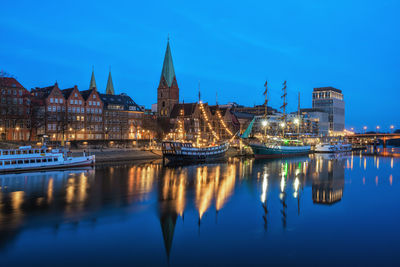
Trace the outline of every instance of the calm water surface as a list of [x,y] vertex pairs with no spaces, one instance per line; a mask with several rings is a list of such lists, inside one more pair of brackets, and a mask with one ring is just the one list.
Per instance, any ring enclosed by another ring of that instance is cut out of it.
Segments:
[[129,265],[234,264],[375,265],[400,265],[400,182],[400,158],[380,157],[364,157],[355,153],[347,155],[314,156],[281,160],[260,161],[232,159],[225,163],[171,168],[163,167],[158,163],[134,165],[99,166],[94,170],[60,171],[7,175],[0,175],[0,265],[20,264],[33,265],[58,265],[87,264],[110,265],[125,264]]

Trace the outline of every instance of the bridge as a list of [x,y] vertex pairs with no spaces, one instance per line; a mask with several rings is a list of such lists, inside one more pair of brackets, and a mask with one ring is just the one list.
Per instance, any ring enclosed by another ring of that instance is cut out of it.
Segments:
[[366,133],[364,134],[356,134],[348,135],[346,136],[351,143],[358,143],[362,144],[363,143],[367,143],[376,145],[376,143],[380,140],[382,141],[383,145],[383,147],[386,147],[386,142],[389,140],[396,139],[400,139],[400,133]]

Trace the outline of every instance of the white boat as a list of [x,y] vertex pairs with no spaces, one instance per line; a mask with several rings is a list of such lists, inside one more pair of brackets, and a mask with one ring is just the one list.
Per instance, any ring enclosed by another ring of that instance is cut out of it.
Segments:
[[65,150],[53,149],[44,147],[40,148],[33,148],[30,146],[25,146],[18,149],[12,149],[0,150],[0,173],[38,170],[53,169],[68,168],[88,166],[93,166],[95,163],[95,155],[89,156],[84,154],[80,157],[71,157],[69,152]]
[[316,145],[315,150],[313,150],[317,153],[329,153],[344,152],[348,152],[352,150],[352,145],[350,144],[339,143],[341,142],[337,143],[323,143]]
[[337,148],[335,145],[328,143],[320,143],[322,144],[317,144],[314,151],[317,153],[332,153],[336,152]]

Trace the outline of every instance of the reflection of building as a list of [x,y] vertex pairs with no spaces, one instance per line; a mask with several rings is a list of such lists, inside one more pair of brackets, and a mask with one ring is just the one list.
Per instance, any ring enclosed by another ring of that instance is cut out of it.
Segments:
[[329,115],[329,130],[335,132],[344,130],[345,122],[345,104],[343,99],[343,95],[341,90],[331,87],[323,87],[321,88],[314,88],[312,99],[312,107],[327,112]]
[[330,205],[338,202],[342,199],[344,186],[344,175],[343,160],[324,160],[321,158],[316,158],[315,173],[318,175],[313,179],[312,188],[312,198],[314,203],[321,204],[326,204]]

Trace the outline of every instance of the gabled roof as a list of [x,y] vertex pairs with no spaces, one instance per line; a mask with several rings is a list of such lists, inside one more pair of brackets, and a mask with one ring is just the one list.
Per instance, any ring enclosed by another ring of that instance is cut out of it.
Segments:
[[106,94],[113,95],[115,94],[112,80],[111,71],[109,73],[107,84],[106,90]]
[[209,106],[211,114],[214,115],[215,115],[217,108],[218,108],[221,115],[221,116],[225,116],[226,112],[229,109],[226,107],[210,106]]
[[15,78],[9,77],[0,77],[0,87],[7,87],[23,89],[24,88]]
[[190,116],[194,113],[197,103],[185,103],[181,104],[175,104],[172,109],[170,116],[170,118],[176,118],[180,116],[180,112],[183,108],[184,112],[184,116]]
[[58,85],[56,82],[55,84],[51,86],[45,87],[40,88],[38,87],[31,89],[31,92],[34,93],[38,93],[37,97],[42,99],[47,98],[55,87],[58,87]]
[[81,96],[83,97],[85,101],[88,99],[92,92],[94,90],[96,91],[96,89],[89,89],[89,90],[80,91]]
[[74,86],[73,88],[69,88],[61,90],[62,93],[65,99],[68,99],[74,89]]
[[168,39],[163,65],[161,77],[161,79],[164,78],[169,88],[170,87],[171,87],[175,77],[175,73],[173,64],[171,52],[169,42],[169,40]]
[[132,107],[134,111],[142,111],[139,106],[132,99],[132,98],[125,94],[116,95],[104,94],[99,94],[100,99],[103,101],[105,107],[107,108],[108,105],[119,105],[124,107],[124,110],[133,110],[129,108]]

